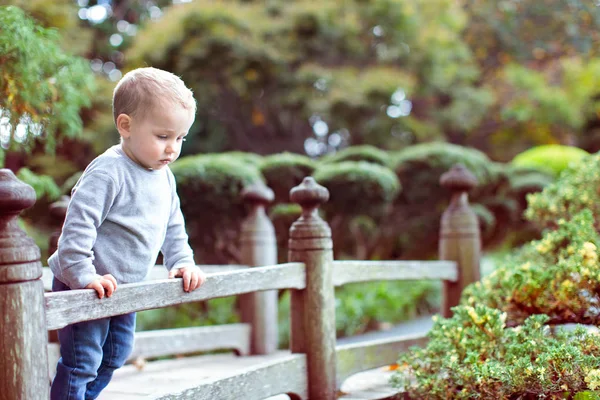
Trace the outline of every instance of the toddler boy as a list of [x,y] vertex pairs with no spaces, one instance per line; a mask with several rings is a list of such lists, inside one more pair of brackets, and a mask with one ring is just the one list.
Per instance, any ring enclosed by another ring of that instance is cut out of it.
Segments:
[[[179,157],[182,144],[195,118],[196,104],[193,95],[180,78],[168,72],[153,68],[140,68],[127,73],[116,85],[113,96],[113,113],[116,126],[121,138],[121,143],[109,149],[90,163],[73,189],[57,251],[49,258],[49,265],[54,274],[53,291],[88,288],[95,290],[100,298],[111,296],[119,284],[143,281],[156,261],[159,251],[163,254],[165,266],[169,269],[169,278],[182,277],[185,291],[193,291],[205,282],[206,276],[195,264],[185,229],[174,177],[168,166]],[[135,313],[78,323],[59,330],[58,336],[61,347],[61,356],[51,390],[51,400],[94,400],[109,382],[114,371],[125,363],[132,350],[135,325]]]

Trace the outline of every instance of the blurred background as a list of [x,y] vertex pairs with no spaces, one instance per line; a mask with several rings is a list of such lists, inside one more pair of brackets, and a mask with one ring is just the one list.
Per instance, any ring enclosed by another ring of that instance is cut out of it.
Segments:
[[[261,180],[273,189],[277,198],[268,211],[277,231],[280,261],[286,258],[287,231],[300,210],[289,202],[288,191],[309,174],[330,190],[331,200],[323,208],[323,214],[332,227],[337,259],[435,259],[439,221],[450,195],[439,185],[439,176],[457,162],[465,164],[480,181],[469,197],[480,220],[487,262],[493,264],[496,256],[539,236],[542,230],[524,218],[528,194],[540,191],[573,162],[600,150],[600,2],[585,0],[327,0],[315,1],[155,0],[0,0],[0,164],[34,187],[39,198],[35,206],[23,214],[22,225],[41,247],[45,264],[50,236],[62,223],[48,211],[51,204],[68,193],[89,161],[119,141],[111,113],[112,88],[125,72],[143,65],[166,69],[182,77],[195,94],[199,109],[179,160],[173,167],[197,263],[236,263],[239,259],[236,242],[240,223],[246,214],[240,192],[246,185]],[[351,286],[339,298],[338,329],[343,334],[352,334],[435,310],[440,289],[427,282],[421,285],[378,284],[371,294]],[[221,323],[236,320],[232,303],[223,298],[210,307],[182,306],[169,323],[165,313],[139,320],[142,328],[166,324]]]

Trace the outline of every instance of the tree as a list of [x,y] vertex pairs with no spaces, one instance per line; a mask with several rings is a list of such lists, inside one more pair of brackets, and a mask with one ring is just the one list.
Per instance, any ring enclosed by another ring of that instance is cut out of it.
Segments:
[[[266,7],[263,2],[230,0],[221,2],[196,2],[169,8],[160,20],[147,25],[138,35],[126,57],[129,68],[146,65],[167,69],[181,76],[194,90],[200,105],[188,152],[232,149],[270,153],[286,150],[304,152],[305,143],[311,156],[321,154],[329,145],[334,147],[345,141],[354,144],[368,143],[391,148],[401,148],[411,143],[441,137],[444,126],[454,118],[441,100],[440,93],[455,100],[451,107],[474,110],[468,123],[462,116],[452,122],[475,125],[485,109],[485,94],[472,86],[479,74],[467,47],[459,38],[466,16],[457,2],[447,0],[406,2],[398,0],[352,1],[342,3],[331,1],[316,3],[303,0],[291,2],[270,2]],[[304,141],[316,134],[330,137],[320,145]]]
[[91,72],[83,59],[63,53],[59,45],[60,37],[55,30],[41,27],[20,9],[13,6],[0,6],[0,119],[2,148],[0,152],[20,146],[30,149],[37,139],[44,141],[47,150],[53,150],[57,140],[66,137],[75,137],[81,132],[82,123],[79,114],[80,109],[90,104],[89,97],[94,86]]

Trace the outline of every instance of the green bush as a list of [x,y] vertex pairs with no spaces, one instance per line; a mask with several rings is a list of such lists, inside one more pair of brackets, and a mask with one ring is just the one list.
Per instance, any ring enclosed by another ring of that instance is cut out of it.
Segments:
[[347,161],[358,161],[356,162],[364,161],[380,165],[386,167],[390,166],[391,157],[387,152],[371,145],[361,145],[355,146],[348,147],[334,154],[327,156],[322,159],[322,163],[335,163]]
[[509,256],[499,268],[481,281],[467,287],[463,293],[463,303],[468,305],[483,304],[506,312],[508,316],[507,324],[514,325],[520,323],[531,314],[546,314],[552,323],[581,323],[600,324],[600,270],[598,262],[598,249],[600,238],[594,227],[591,212],[585,209],[570,220],[558,220],[558,229],[547,231],[541,240],[533,241]]
[[506,239],[517,241],[539,236],[539,232],[526,224],[522,217],[526,204],[526,194],[540,190],[553,178],[543,172],[529,168],[521,168],[493,162],[483,153],[477,150],[445,143],[428,143],[408,147],[393,156],[394,169],[403,185],[402,193],[397,197],[391,216],[384,223],[397,227],[402,225],[402,229],[395,237],[395,243],[390,243],[391,254],[397,257],[408,259],[421,259],[433,257],[437,252],[440,219],[449,202],[450,192],[439,184],[441,176],[455,165],[461,162],[477,179],[479,184],[469,192],[469,201],[479,217],[482,230],[482,243],[485,249],[490,249],[505,243]]
[[580,161],[584,158],[589,155],[589,153],[577,147],[553,144],[547,145],[537,146],[527,150],[515,156],[512,161],[513,165],[521,167],[530,167],[545,171],[555,176],[557,176],[572,163],[576,163]]
[[417,204],[430,203],[440,198],[439,194],[447,192],[439,185],[439,180],[442,174],[446,172],[453,166],[458,163],[462,164],[475,175],[478,181],[478,186],[473,192],[475,197],[479,191],[485,190],[486,186],[494,180],[496,172],[490,159],[483,153],[477,150],[447,143],[435,142],[410,146],[394,155],[392,161],[392,166],[396,174],[403,185],[403,191],[396,201],[403,204]]
[[428,334],[430,340],[425,348],[413,348],[411,352],[401,355],[398,362],[399,366],[392,381],[396,387],[405,389],[411,399],[423,398],[444,400],[457,399],[523,399],[546,398],[558,399],[569,398],[576,393],[600,387],[600,337],[595,333],[590,333],[581,327],[572,332],[560,328],[552,335],[549,327],[544,325],[550,319],[544,315],[535,315],[528,318],[517,328],[506,328],[506,314],[499,310],[480,305],[475,307],[461,306],[453,308],[454,316],[449,319],[436,319],[433,327]]
[[186,219],[186,227],[190,238],[190,242],[195,251],[197,262],[206,263],[221,263],[236,262],[235,255],[236,242],[239,237],[239,227],[246,214],[246,210],[241,194],[244,187],[262,180],[262,176],[256,166],[231,158],[201,155],[184,157],[175,162],[171,168],[176,178],[182,211]]
[[332,164],[325,164],[318,167],[313,176],[318,183],[324,186],[329,190],[330,200],[321,207],[329,215],[339,214],[349,216],[361,215],[380,216],[386,213],[389,207],[400,191],[400,183],[392,171],[379,165],[365,162],[354,162],[348,161]]
[[316,167],[316,163],[306,156],[286,152],[268,156],[264,158],[260,165],[260,170],[266,180],[267,185],[274,191],[276,203],[286,203],[290,201],[289,193],[292,188],[300,184],[305,177],[311,176]]
[[571,166],[564,170],[556,182],[548,186],[540,193],[533,194],[528,196],[529,206],[525,214],[526,218],[544,227],[555,228],[557,220],[568,219],[586,209],[591,211],[596,229],[600,229],[600,195],[598,191],[600,184],[600,154],[594,154]]

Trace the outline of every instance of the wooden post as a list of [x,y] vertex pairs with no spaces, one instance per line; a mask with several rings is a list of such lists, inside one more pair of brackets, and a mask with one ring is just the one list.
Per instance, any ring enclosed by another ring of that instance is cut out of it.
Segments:
[[292,290],[291,303],[291,349],[293,353],[303,353],[307,354],[309,396],[310,400],[332,400],[336,398],[336,359],[335,355],[336,335],[334,285],[332,280],[333,264],[333,248],[330,226],[318,216],[318,206],[330,198],[327,189],[317,184],[312,177],[307,177],[301,184],[291,190],[291,200],[301,205],[303,210],[301,217],[290,227],[289,262],[303,262],[306,266],[306,290]]
[[439,255],[441,260],[447,260],[456,261],[458,268],[458,282],[445,281],[443,286],[442,305],[442,315],[447,318],[452,315],[451,308],[458,305],[463,290],[467,285],[480,280],[480,259],[481,249],[480,230],[478,218],[469,205],[467,192],[477,185],[477,179],[463,164],[457,164],[442,176],[440,180],[441,185],[451,191],[451,199],[448,207],[442,216],[441,222],[439,248]]
[[48,255],[51,255],[57,250],[58,240],[62,232],[62,228],[66,215],[67,208],[70,200],[70,196],[62,195],[59,200],[51,204],[49,208],[50,214],[57,223],[57,228],[51,235],[49,241]]
[[49,399],[49,389],[47,347],[47,335],[43,284],[41,280],[42,268],[40,261],[40,251],[33,241],[18,227],[17,219],[21,211],[32,206],[35,202],[35,192],[30,186],[20,182],[9,169],[0,169],[0,308],[3,320],[0,324],[0,400],[29,399]]
[[[249,216],[242,222],[241,233],[241,263],[252,267],[256,266],[277,265],[277,246],[274,228],[264,209],[274,198],[273,191],[263,184],[249,186],[242,193],[244,200],[251,208]],[[246,294],[239,297],[242,322],[249,323],[251,327],[250,353],[254,355],[274,353],[278,348],[278,294],[277,290],[271,290]]]
[[[51,256],[57,249],[58,245],[58,241],[62,232],[62,229],[66,215],[67,208],[70,200],[70,196],[62,195],[60,199],[50,205],[49,212],[53,219],[56,223],[57,227],[51,235],[49,241],[48,256]],[[58,330],[52,330],[48,332],[48,341],[51,343],[58,343]]]

